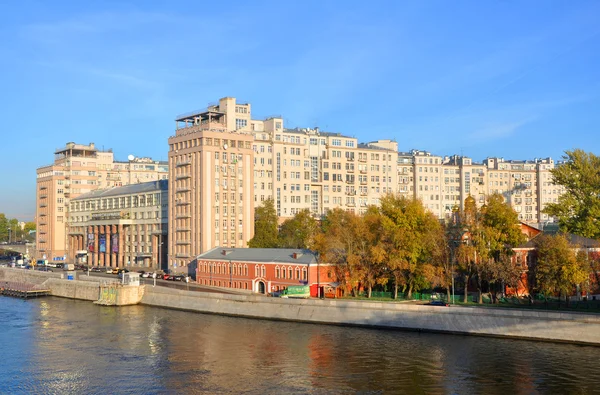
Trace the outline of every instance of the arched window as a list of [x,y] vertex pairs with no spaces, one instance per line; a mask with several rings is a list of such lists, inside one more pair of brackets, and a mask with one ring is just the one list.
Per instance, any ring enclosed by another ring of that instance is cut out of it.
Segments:
[[286,279],[287,277],[287,270],[284,266],[282,269],[282,274],[281,278]]
[[291,267],[289,269],[288,275],[289,273],[289,278],[292,279],[293,277],[293,271]]
[[237,266],[234,264],[233,263],[232,269],[232,273],[233,275],[237,275]]
[[257,265],[255,265],[255,277],[258,277],[260,275],[259,270],[259,266]]
[[264,265],[261,267],[262,277],[266,277],[266,269]]
[[276,266],[275,271],[275,278],[280,278],[280,270],[279,266]]
[[244,275],[247,276],[248,276],[248,268],[247,264],[244,264]]
[[304,268],[302,270],[302,275],[303,275],[302,279],[305,281],[307,281],[307,270],[308,269]]
[[300,279],[300,270],[301,269],[297,268],[295,270],[295,275],[296,277],[294,278],[299,279]]

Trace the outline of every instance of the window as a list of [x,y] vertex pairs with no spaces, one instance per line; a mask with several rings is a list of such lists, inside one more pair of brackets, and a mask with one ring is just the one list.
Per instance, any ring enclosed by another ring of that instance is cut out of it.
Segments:
[[245,119],[236,119],[236,129],[240,129],[247,126],[247,120]]

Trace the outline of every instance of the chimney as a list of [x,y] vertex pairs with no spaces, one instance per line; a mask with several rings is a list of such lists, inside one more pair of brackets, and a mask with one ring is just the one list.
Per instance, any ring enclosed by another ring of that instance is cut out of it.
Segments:
[[222,251],[222,255],[226,255],[225,256],[230,254],[232,251],[233,250],[229,250],[223,249]]
[[292,256],[293,256],[293,259],[299,259],[303,254],[300,252],[294,252]]

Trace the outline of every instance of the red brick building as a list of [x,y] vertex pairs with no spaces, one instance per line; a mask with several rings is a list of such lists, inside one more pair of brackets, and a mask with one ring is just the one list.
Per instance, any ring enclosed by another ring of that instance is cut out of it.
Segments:
[[301,249],[267,248],[236,248],[216,247],[202,254],[197,257],[196,282],[203,285],[246,290],[256,293],[265,294],[282,290],[291,285],[309,285],[311,289],[311,296],[317,297],[317,288],[320,287],[322,295],[325,288],[330,289],[336,286],[336,281],[334,271],[331,265],[318,262],[315,253],[309,250]]

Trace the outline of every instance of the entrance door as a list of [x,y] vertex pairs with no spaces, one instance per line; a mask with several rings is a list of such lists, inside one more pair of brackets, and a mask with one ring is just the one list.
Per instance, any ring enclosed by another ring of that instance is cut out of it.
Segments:
[[261,281],[258,284],[258,293],[263,294],[265,294],[265,283]]

